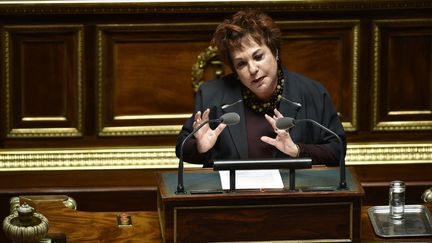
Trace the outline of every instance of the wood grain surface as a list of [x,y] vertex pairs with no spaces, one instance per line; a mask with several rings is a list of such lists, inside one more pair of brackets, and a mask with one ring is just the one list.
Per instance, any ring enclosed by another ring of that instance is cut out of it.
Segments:
[[37,212],[42,213],[49,221],[49,230],[48,235],[52,235],[65,234],[68,243],[79,242],[140,242],[157,243],[162,242],[157,211],[128,212],[124,212],[131,216],[132,222],[132,226],[118,226],[117,221],[117,216],[123,212],[88,212],[78,211],[65,207],[60,201],[44,201],[34,203]]

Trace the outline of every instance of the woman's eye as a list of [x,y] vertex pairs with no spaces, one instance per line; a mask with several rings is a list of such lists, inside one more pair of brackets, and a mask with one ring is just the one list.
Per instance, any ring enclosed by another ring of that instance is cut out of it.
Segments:
[[258,54],[260,55],[256,55],[255,58],[257,60],[262,60],[263,56],[263,54]]
[[244,66],[246,64],[244,62],[240,62],[236,64],[236,68],[240,68]]

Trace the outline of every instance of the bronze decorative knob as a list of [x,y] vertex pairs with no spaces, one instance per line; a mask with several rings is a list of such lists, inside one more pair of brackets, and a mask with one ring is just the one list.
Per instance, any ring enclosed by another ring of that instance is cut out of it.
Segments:
[[429,203],[431,203],[432,201],[432,188],[428,188],[430,189],[425,190],[422,195],[421,198],[424,202]]
[[16,243],[35,242],[45,237],[48,231],[49,226],[47,218],[41,214],[34,212],[34,208],[25,203],[17,207],[17,210],[10,215],[5,218],[3,222],[3,229],[7,237],[14,241]]

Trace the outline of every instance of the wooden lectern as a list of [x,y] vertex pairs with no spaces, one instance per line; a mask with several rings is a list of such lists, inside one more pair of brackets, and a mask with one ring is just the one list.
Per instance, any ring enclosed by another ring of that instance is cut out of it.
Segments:
[[[171,172],[158,174],[158,210],[162,234],[164,242],[206,242],[261,241],[291,240],[309,242],[360,242],[361,207],[364,191],[351,170],[347,168],[346,175],[348,190],[338,190],[339,176],[339,168],[313,167],[312,169],[296,170],[296,191],[288,191],[289,173],[281,169],[281,173],[285,187],[284,189],[248,190],[225,191],[221,192],[219,173],[210,170],[188,171],[184,174],[185,194],[176,194],[177,180],[177,173]],[[191,191],[205,191],[209,193],[191,194]]]

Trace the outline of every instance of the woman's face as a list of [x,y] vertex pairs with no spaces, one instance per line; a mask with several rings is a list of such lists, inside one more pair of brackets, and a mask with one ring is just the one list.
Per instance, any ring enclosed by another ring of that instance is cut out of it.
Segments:
[[230,52],[234,68],[241,82],[256,95],[259,99],[264,100],[270,99],[277,85],[277,61],[275,57],[267,46],[268,45],[258,45],[253,39],[245,37],[243,41],[241,49],[231,49]]

